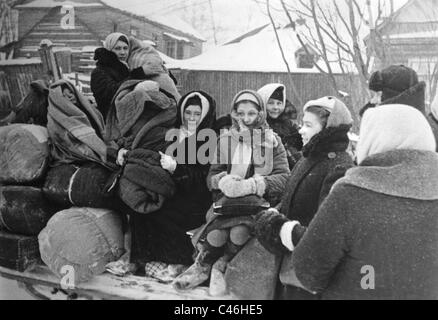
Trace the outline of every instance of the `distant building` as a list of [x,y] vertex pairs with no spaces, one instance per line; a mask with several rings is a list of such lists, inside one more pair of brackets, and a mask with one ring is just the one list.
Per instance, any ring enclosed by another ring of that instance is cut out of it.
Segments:
[[[84,47],[92,47],[101,46],[102,42],[109,33],[117,31],[134,36],[142,40],[147,40],[155,44],[158,50],[175,59],[185,59],[199,55],[202,51],[202,45],[205,41],[200,34],[189,25],[177,17],[154,14],[150,16],[136,13],[135,8],[124,10],[122,0],[119,5],[114,2],[95,0],[76,0],[72,1],[58,0],[28,0],[13,8],[18,11],[18,40],[15,45],[15,57],[38,56],[37,50],[41,40],[47,38],[51,40],[55,46],[72,48],[74,50],[80,50]],[[69,13],[64,9],[70,6],[74,8],[74,28],[69,28],[73,21],[66,19]]]
[[[206,52],[196,57],[182,61],[177,61],[169,64],[169,67],[192,70],[240,71],[239,72],[249,71],[254,72],[287,72],[287,68],[277,41],[277,35],[280,40],[282,49],[286,59],[289,68],[292,73],[315,73],[319,74],[320,70],[315,66],[315,62],[323,70],[327,69],[324,62],[311,45],[307,44],[305,49],[294,35],[295,33],[290,25],[276,27],[275,31],[271,24],[267,24],[252,30]],[[339,62],[331,63],[332,72],[336,74],[344,73],[339,66]],[[352,66],[345,65],[348,71],[353,71]],[[330,61],[337,61],[334,54]]]
[[382,43],[377,46],[385,45],[386,59],[386,64],[403,64],[416,70],[420,78],[428,83],[426,101],[428,102],[435,91],[438,71],[438,0],[409,0],[406,4],[377,26],[379,32],[382,36]]

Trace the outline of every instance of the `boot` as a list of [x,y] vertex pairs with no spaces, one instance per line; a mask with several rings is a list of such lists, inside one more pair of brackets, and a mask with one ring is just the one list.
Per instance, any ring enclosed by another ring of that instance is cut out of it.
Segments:
[[223,249],[214,247],[206,243],[201,246],[199,252],[196,257],[195,261],[186,271],[181,274],[174,280],[172,284],[175,290],[179,290],[180,291],[185,290],[192,289],[200,285],[204,282],[209,279],[212,266],[213,263],[222,255]]
[[243,246],[236,245],[229,241],[226,245],[225,251],[223,256],[216,261],[212,267],[210,283],[209,288],[209,295],[216,297],[223,296],[229,293],[228,291],[225,279],[225,272],[228,265],[228,262],[232,260],[237,253]]
[[213,265],[211,271],[211,275],[209,287],[209,294],[214,297],[217,297],[226,295],[228,291],[225,279],[225,272],[228,262],[225,256],[220,257]]

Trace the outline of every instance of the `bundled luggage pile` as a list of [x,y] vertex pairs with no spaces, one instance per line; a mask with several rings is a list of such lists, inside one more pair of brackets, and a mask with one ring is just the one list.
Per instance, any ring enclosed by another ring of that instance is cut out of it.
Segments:
[[96,163],[90,162],[78,165],[66,164],[50,167],[50,141],[47,129],[41,126],[25,124],[14,124],[0,127],[0,266],[22,272],[31,268],[42,261],[56,274],[61,277],[63,267],[68,266],[74,269],[74,281],[77,283],[89,280],[92,276],[103,272],[107,263],[117,260],[124,252],[122,217],[112,209],[116,207],[115,200],[105,192],[105,187],[112,175],[111,171]]

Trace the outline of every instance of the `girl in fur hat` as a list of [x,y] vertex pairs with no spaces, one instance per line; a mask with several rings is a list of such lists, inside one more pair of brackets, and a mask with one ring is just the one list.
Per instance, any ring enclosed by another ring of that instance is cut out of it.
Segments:
[[[258,93],[250,90],[245,90],[238,93],[233,100],[231,115],[233,123],[231,129],[220,136],[216,156],[216,163],[211,166],[207,181],[208,186],[212,191],[216,201],[224,195],[230,198],[237,198],[252,195],[257,195],[269,201],[271,205],[276,205],[280,201],[289,172],[286,152],[283,145],[278,137],[268,126],[266,122],[266,109],[262,99]],[[193,288],[201,284],[209,278],[213,263],[221,257],[219,262],[221,271],[225,268],[226,264],[246,243],[250,238],[250,227],[253,222],[252,216],[226,218],[221,220],[214,215],[211,207],[207,214],[207,223],[195,232],[192,241],[198,251],[194,264],[174,281],[174,288],[181,290]]]
[[[275,210],[268,210],[258,215],[255,227],[257,238],[264,247],[271,252],[280,254],[288,251],[283,245],[280,236],[280,231],[282,224],[278,221],[288,219],[299,221],[302,225],[307,226],[313,218],[319,207],[328,194],[334,182],[345,174],[346,170],[353,166],[353,161],[346,151],[349,144],[348,132],[353,122],[351,115],[345,104],[335,97],[324,97],[316,100],[307,102],[304,107],[304,116],[302,120],[303,124],[300,130],[304,145],[303,150],[303,157],[298,162],[292,171],[286,186],[281,204],[278,206],[280,213]],[[290,286],[284,286],[280,292],[281,298],[294,299],[311,299],[315,297],[309,293]],[[286,228],[293,227],[289,225],[281,231],[286,237],[290,234]]]

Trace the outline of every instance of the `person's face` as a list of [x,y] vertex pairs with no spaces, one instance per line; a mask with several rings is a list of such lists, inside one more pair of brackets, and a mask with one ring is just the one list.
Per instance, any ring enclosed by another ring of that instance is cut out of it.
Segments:
[[198,126],[200,122],[201,118],[202,110],[200,106],[198,105],[189,105],[184,111],[183,115],[184,121],[184,125],[187,129],[189,126],[189,124],[194,126]]
[[119,40],[116,44],[112,50],[112,52],[114,52],[119,60],[122,61],[126,61],[128,56],[129,50],[128,44],[127,44],[124,42]]
[[77,101],[75,94],[69,89],[68,88],[64,88],[62,92],[64,97],[68,99],[71,102],[76,105]]
[[282,101],[276,99],[272,99],[272,98],[268,100],[267,105],[267,110],[268,114],[271,118],[276,119],[282,114],[285,108],[285,106]]
[[309,142],[311,138],[317,134],[322,131],[323,127],[321,122],[318,116],[313,113],[309,112],[305,112],[304,115],[302,122],[302,126],[299,132],[302,137],[303,143],[305,145]]
[[254,103],[247,101],[243,101],[238,104],[236,112],[237,116],[241,123],[242,124],[247,128],[251,128],[255,124],[257,119],[259,115],[259,111],[258,111],[256,106]]

